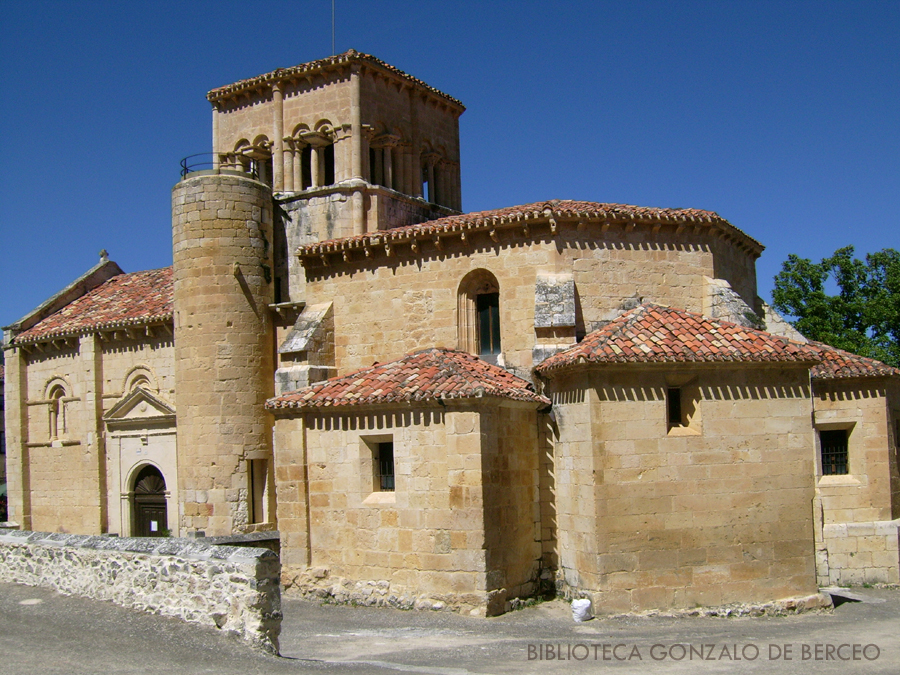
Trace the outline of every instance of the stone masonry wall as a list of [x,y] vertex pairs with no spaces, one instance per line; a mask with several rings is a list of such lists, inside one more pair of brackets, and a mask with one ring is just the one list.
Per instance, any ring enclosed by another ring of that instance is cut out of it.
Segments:
[[[533,409],[499,408],[496,402],[482,402],[475,406],[426,407],[400,412],[364,412],[344,415],[304,413],[302,418],[279,417],[276,422],[276,472],[285,587],[308,596],[361,604],[440,609],[445,607],[482,615],[502,613],[513,596],[533,593],[540,553],[539,532],[534,523],[538,513],[536,425]],[[380,491],[374,482],[373,457],[378,443],[393,441],[395,469],[395,491]]]
[[267,549],[214,546],[198,541],[179,539],[121,538],[55,534],[0,529],[0,581],[46,587],[67,595],[78,595],[221,629],[239,636],[244,640],[264,650],[277,653],[281,623],[280,564],[277,556]]
[[[711,232],[679,233],[674,226],[662,227],[658,233],[650,226],[603,228],[601,223],[585,223],[583,227],[563,226],[552,236],[549,225],[533,224],[527,237],[520,228],[497,229],[492,240],[488,232],[469,233],[465,242],[455,236],[442,237],[439,250],[433,241],[423,238],[414,254],[409,244],[389,246],[389,258],[381,247],[371,249],[371,259],[351,258],[348,264],[333,256],[326,268],[311,260],[306,271],[306,299],[308,303],[334,302],[336,367],[341,374],[423,348],[435,346],[458,348],[457,315],[459,284],[468,273],[481,268],[495,276],[499,287],[501,344],[504,365],[521,376],[529,378],[538,339],[535,322],[536,290],[551,275],[572,275],[574,283],[572,311],[578,332],[591,332],[621,313],[623,299],[637,298],[701,313],[707,293],[706,278],[714,276],[715,262],[712,249],[717,240]],[[421,296],[424,308],[411,308],[412,297]],[[538,326],[537,331],[552,330]]]
[[[532,407],[500,407],[491,416],[482,412],[482,473],[488,590],[495,592],[492,598],[496,610],[488,613],[501,613],[507,609],[507,603],[514,598],[532,596],[536,593],[541,558],[539,493],[537,419],[538,415]],[[451,508],[455,505],[451,494]]]
[[[567,592],[592,596],[596,611],[612,612],[767,601],[816,593],[812,514],[813,488],[811,405],[807,371],[803,368],[665,369],[649,368],[616,372],[592,371],[591,387],[582,399],[572,385],[554,398],[557,417],[568,430],[557,442],[557,484],[561,566]],[[693,411],[688,426],[667,428],[666,387],[681,387],[684,405]]]
[[874,583],[898,583],[900,579],[900,544],[897,537],[900,524],[900,503],[897,446],[892,440],[894,410],[900,400],[897,384],[885,379],[869,381],[815,381],[815,425],[817,430],[846,429],[848,433],[848,473],[841,475],[822,475],[821,465],[816,470],[816,540],[819,583],[823,585]]
[[900,542],[898,538],[900,519],[891,521],[855,522],[823,525],[821,535],[817,531],[817,561],[818,583],[822,586],[840,586],[870,583],[900,584]]
[[[164,328],[155,328],[152,336],[130,337],[122,332],[108,332],[101,341],[96,336],[86,335],[57,349],[10,352],[7,359],[14,368],[16,405],[9,410],[19,418],[9,450],[14,470],[11,479],[15,506],[9,518],[23,528],[96,535],[108,531],[123,533],[117,513],[121,506],[120,476],[102,417],[126,395],[135,376],[147,377],[146,388],[165,399],[172,400],[174,391],[173,342]],[[51,438],[49,389],[60,384],[67,394],[62,399],[56,438]],[[167,480],[174,479],[174,461],[161,468]],[[28,484],[28,495],[23,495],[22,484]]]

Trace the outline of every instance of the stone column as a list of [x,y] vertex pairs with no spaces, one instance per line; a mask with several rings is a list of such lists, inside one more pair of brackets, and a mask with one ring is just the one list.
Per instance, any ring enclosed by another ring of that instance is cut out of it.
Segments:
[[[178,443],[177,476],[181,513],[180,534],[202,531],[211,536],[243,531],[248,523],[249,457],[271,452],[272,424],[263,404],[274,394],[273,330],[267,307],[273,301],[272,266],[272,193],[270,187],[246,176],[214,175],[200,176],[181,181],[173,190],[173,259],[175,326],[175,370]],[[219,205],[230,204],[224,212]]]
[[336,128],[334,137],[335,169],[335,182],[340,183],[348,180],[352,178],[351,155],[352,135],[347,125],[343,125]]
[[293,167],[294,163],[293,158],[293,148],[291,139],[287,138],[287,146],[284,151],[284,191],[290,192],[295,190],[294,185],[294,178]]
[[295,191],[302,191],[304,188],[303,184],[302,165],[302,160],[304,145],[300,142],[295,140],[293,159],[294,187]]
[[320,175],[321,165],[320,161],[321,157],[321,148],[314,144],[311,149],[311,188],[318,188],[321,184],[321,177]]
[[7,487],[8,491],[8,521],[18,523],[21,529],[28,530],[32,529],[30,465],[28,442],[27,406],[25,402],[30,396],[27,386],[27,364],[26,355],[23,349],[5,350],[5,414]]
[[274,142],[273,165],[273,190],[277,192],[284,190],[284,177],[283,173],[284,151],[283,138],[284,134],[283,113],[283,86],[282,82],[278,81],[272,84],[273,108],[273,126],[274,130],[273,135]]
[[[363,181],[362,170],[362,136],[361,105],[360,101],[361,95],[360,67],[354,63],[351,67],[351,108],[350,112],[352,141],[352,177],[354,181]],[[364,234],[366,230],[363,193],[360,188],[356,188],[352,196],[352,212],[353,234]]]
[[305,415],[300,415],[292,419],[281,419],[275,424],[274,444],[277,449],[275,473],[277,497],[277,517],[281,530],[281,562],[285,571],[305,572],[311,561],[309,522],[309,491],[307,465],[307,439]]
[[414,87],[409,89],[409,101],[411,128],[411,159],[412,163],[411,170],[411,176],[412,182],[409,194],[415,197],[423,197],[422,183],[421,148],[420,138],[418,126],[418,102]]
[[92,485],[92,493],[88,502],[93,513],[89,513],[92,522],[82,524],[86,531],[103,532],[108,531],[107,472],[103,426],[102,384],[103,380],[101,348],[99,338],[95,333],[80,337],[79,343],[80,365],[82,370],[81,379],[83,390],[81,403],[85,425],[84,429],[85,437],[81,440],[85,461],[92,465],[92,473],[96,472],[96,484]]

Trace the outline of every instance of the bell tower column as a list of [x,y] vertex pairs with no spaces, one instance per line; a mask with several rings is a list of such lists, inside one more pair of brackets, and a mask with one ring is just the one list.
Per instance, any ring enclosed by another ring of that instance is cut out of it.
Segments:
[[[359,65],[353,64],[350,71],[351,93],[351,104],[350,109],[352,144],[351,157],[353,180],[363,182],[362,163],[362,131],[360,91],[361,86]],[[360,189],[355,189],[352,195],[352,212],[353,234],[364,234],[366,230],[364,215],[364,195]]]
[[274,142],[273,151],[273,189],[277,192],[284,191],[284,144],[283,103],[283,85],[280,81],[272,84],[273,110],[273,138]]
[[267,305],[273,301],[272,268],[272,192],[268,186],[247,176],[205,175],[186,178],[173,188],[173,233],[178,491],[180,506],[180,535],[201,531],[210,536],[246,531],[254,520],[252,466],[271,457],[271,419],[264,409],[265,400],[274,394],[273,333]]

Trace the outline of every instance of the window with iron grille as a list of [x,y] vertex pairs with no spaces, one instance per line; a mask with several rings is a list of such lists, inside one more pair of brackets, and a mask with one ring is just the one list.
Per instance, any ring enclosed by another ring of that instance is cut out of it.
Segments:
[[821,454],[822,475],[842,475],[849,474],[848,455],[848,432],[845,428],[835,430],[819,430]]
[[379,442],[376,448],[376,455],[374,464],[375,472],[375,482],[376,490],[384,492],[393,492],[395,488],[394,457],[393,442]]

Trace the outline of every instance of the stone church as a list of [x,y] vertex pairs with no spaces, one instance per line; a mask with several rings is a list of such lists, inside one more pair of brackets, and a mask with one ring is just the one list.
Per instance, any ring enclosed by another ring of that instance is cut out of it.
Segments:
[[126,274],[108,257],[4,331],[9,525],[23,529],[126,536],[213,536],[278,531],[285,586],[303,593],[373,604],[444,607],[484,614],[502,613],[512,600],[552,587],[568,596],[591,597],[597,612],[707,606],[808,596],[833,583],[898,582],[900,370],[801,338],[757,297],[755,264],[763,245],[711,211],[554,200],[473,213],[461,213],[459,101],[374,57],[352,51],[211,90],[213,146],[207,161],[184,164],[183,178],[172,191],[173,267]]

